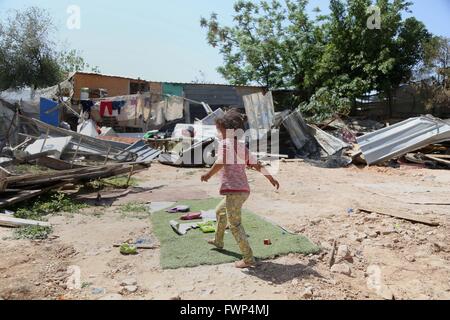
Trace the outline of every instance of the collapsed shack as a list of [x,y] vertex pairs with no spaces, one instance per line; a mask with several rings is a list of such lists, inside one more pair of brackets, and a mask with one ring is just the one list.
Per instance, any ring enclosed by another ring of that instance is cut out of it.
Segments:
[[[52,126],[39,120],[19,115],[18,118],[29,127],[34,127],[35,135],[19,134],[27,138],[15,148],[3,148],[2,154],[9,156],[0,158],[1,171],[0,180],[0,208],[4,208],[38,196],[49,191],[58,190],[68,185],[84,184],[88,182],[120,175],[128,175],[128,181],[134,173],[148,168],[153,160],[159,155],[159,151],[151,149],[141,141],[131,145],[115,143],[94,138],[68,130]],[[30,174],[15,172],[19,164],[34,165],[47,168],[48,171]]]

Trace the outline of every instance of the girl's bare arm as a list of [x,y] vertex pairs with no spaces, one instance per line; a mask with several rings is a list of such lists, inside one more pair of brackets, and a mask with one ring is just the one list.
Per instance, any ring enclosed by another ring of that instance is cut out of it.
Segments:
[[280,188],[280,185],[278,181],[268,172],[266,168],[259,163],[254,165],[249,165],[250,167],[251,168],[263,174],[269,181],[277,190]]
[[202,176],[201,179],[202,182],[208,182],[211,177],[212,177],[220,171],[224,166],[224,164],[215,163],[208,173]]

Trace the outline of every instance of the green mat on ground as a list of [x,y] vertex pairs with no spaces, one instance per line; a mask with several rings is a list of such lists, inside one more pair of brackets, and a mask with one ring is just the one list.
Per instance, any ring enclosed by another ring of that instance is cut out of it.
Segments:
[[[241,254],[230,230],[225,231],[225,250],[219,250],[208,244],[205,240],[214,238],[214,234],[205,234],[198,229],[188,231],[186,235],[181,236],[175,233],[168,221],[177,220],[184,214],[178,213],[173,214],[163,211],[152,214],[153,231],[160,243],[161,265],[163,269],[173,269],[203,265],[215,265],[234,262],[241,259]],[[303,236],[290,234],[277,226],[248,211],[244,210],[243,215],[243,225],[249,237],[250,244],[257,259],[262,260],[292,253],[300,253],[304,254],[317,253],[320,248]],[[177,204],[190,205],[191,212],[206,211],[215,208],[221,199],[208,199],[206,200],[196,200],[184,201]],[[272,245],[268,246],[264,245],[264,239],[271,239]],[[183,221],[187,223],[194,221]]]

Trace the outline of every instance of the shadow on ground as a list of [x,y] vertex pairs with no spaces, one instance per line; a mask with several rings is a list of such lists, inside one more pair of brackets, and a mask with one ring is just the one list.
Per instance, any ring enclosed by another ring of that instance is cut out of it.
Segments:
[[258,263],[258,266],[249,270],[244,272],[248,275],[256,277],[264,281],[271,282],[278,285],[291,281],[297,278],[308,278],[312,277],[323,278],[323,276],[316,271],[311,268],[315,265],[311,263],[307,265],[302,264],[288,265],[276,263],[269,261],[263,261]]

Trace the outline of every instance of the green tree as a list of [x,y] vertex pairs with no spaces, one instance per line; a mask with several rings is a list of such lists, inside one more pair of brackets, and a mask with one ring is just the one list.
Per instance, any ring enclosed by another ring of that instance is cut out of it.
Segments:
[[90,71],[94,73],[100,73],[100,70],[98,66],[92,66],[85,61],[81,54],[81,52],[74,49],[62,51],[58,54],[58,62],[63,73],[65,78],[69,73],[74,72]]
[[[371,13],[366,10],[373,4],[371,0],[330,0],[331,13],[327,23],[330,34],[330,40],[326,47],[323,64],[327,68],[331,69],[336,76],[330,77],[321,75],[325,82],[327,87],[335,88],[343,95],[349,98],[354,99],[370,91],[375,90],[382,93],[391,101],[392,95],[400,84],[408,82],[412,78],[414,68],[424,59],[425,46],[431,37],[423,23],[413,18],[402,19],[402,14],[409,11],[410,3],[404,0],[379,0],[375,3],[380,9],[381,29],[371,29],[367,27],[367,22]],[[326,68],[320,71],[327,73]]]
[[50,36],[54,30],[54,26],[51,18],[46,11],[35,7],[31,7],[22,12],[16,11],[6,19],[6,23],[0,25],[0,89],[16,88],[20,87],[29,86],[36,88],[43,87],[57,83],[59,79],[59,66],[56,58],[55,45]]
[[[212,14],[209,20],[202,18],[201,25],[207,29],[207,41],[214,47],[218,47],[224,59],[224,65],[218,70],[229,82],[236,84],[246,84],[255,82],[270,88],[295,88],[303,102],[302,108],[311,114],[329,112],[348,112],[355,99],[373,90],[377,90],[390,97],[399,85],[411,79],[414,68],[424,57],[425,45],[431,36],[422,23],[414,18],[403,19],[402,15],[409,10],[410,3],[405,0],[330,0],[330,14],[324,15],[317,10],[315,19],[309,17],[306,10],[307,0],[262,1],[256,2],[240,0],[235,3],[234,25],[230,26],[219,25],[217,14]],[[381,29],[368,28],[368,21],[372,13],[367,9],[375,3],[380,9]]]
[[19,88],[27,86],[34,88],[40,88],[54,85],[65,79],[70,72],[91,70],[92,72],[99,73],[98,67],[91,67],[82,57],[80,52],[76,50],[57,51],[57,46],[53,39],[56,29],[50,15],[46,10],[35,7],[31,7],[21,11],[14,11],[9,15],[4,23],[0,23],[0,90],[4,90],[10,88]]
[[305,8],[307,4],[306,0],[293,1],[287,0],[282,4],[278,1],[262,1],[258,3],[252,1],[238,0],[234,6],[234,26],[220,26],[217,14],[213,13],[209,20],[201,18],[201,26],[207,29],[207,39],[209,44],[214,47],[218,47],[224,59],[224,65],[217,70],[232,84],[244,84],[255,83],[272,88],[294,88],[299,90],[302,95],[310,96],[313,92],[310,87],[315,85],[315,81],[312,71],[313,62],[317,60],[323,36],[320,27],[316,26],[307,16]]
[[419,77],[422,78],[427,77],[435,79],[440,86],[449,88],[450,66],[450,38],[443,37],[439,36],[435,36],[426,44],[425,58],[423,63],[419,71]]

